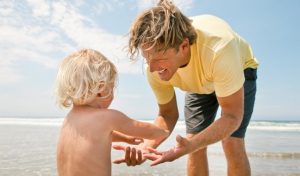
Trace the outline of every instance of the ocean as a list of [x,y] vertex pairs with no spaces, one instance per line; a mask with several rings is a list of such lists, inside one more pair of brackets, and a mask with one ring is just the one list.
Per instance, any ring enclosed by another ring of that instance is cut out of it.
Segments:
[[[56,144],[58,137],[61,124],[63,120],[62,118],[0,118],[0,176],[56,176]],[[247,151],[251,165],[252,175],[257,176],[300,176],[300,122],[268,121],[251,121],[246,137],[246,143]],[[177,160],[154,167],[150,167],[150,162],[146,162],[139,166],[133,167],[128,167],[124,164],[118,165],[112,164],[112,176],[182,176],[186,175],[186,156]],[[226,176],[226,163],[220,142],[208,147],[209,168],[211,176]],[[185,135],[185,126],[183,121],[179,121],[176,126],[172,134],[159,148],[162,150],[167,149],[175,144],[175,138],[176,134]],[[112,160],[122,156],[122,152],[112,150]]]

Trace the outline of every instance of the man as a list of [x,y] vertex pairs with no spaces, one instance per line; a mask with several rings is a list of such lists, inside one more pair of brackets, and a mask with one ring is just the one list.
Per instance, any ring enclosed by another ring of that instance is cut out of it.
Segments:
[[[256,91],[256,70],[258,63],[253,55],[251,48],[244,39],[234,32],[228,24],[219,18],[208,15],[197,16],[189,19],[185,16],[168,0],[161,0],[157,6],[145,11],[134,21],[130,32],[129,51],[133,59],[140,52],[148,63],[147,74],[148,81],[156,97],[159,108],[159,113],[154,123],[160,127],[172,131],[178,119],[178,111],[174,87],[177,87],[186,92],[184,112],[187,130],[186,138],[177,135],[177,146],[165,152],[160,152],[154,149],[163,141],[144,141],[143,150],[148,150],[154,154],[144,154],[134,148],[119,146],[114,147],[125,151],[125,158],[119,159],[115,163],[125,162],[129,165],[141,164],[146,158],[154,160],[153,165],[176,159],[183,155],[188,154],[188,176],[208,175],[207,146],[221,140],[227,161],[228,175],[251,175],[250,165],[246,154],[244,137],[252,114]],[[214,121],[219,105],[221,109],[221,117]]]

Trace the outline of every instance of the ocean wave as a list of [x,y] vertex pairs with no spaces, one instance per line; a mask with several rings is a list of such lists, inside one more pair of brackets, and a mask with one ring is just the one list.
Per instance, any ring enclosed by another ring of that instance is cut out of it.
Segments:
[[[296,153],[278,152],[247,152],[247,155],[250,157],[254,158],[258,158],[275,159],[292,159],[299,160],[300,158],[300,153]],[[213,155],[222,156],[224,155],[224,153],[218,152],[209,152],[209,155]]]
[[63,118],[0,118],[0,125],[28,125],[45,126],[60,126],[62,124],[63,120]]
[[300,122],[293,122],[275,121],[252,121],[249,126],[248,128],[250,129],[263,130],[287,131],[300,131]]
[[279,153],[275,152],[249,152],[248,155],[250,157],[266,158],[283,159],[300,159],[300,153],[291,153],[277,152]]
[[[296,131],[300,132],[300,122],[289,122],[271,121],[253,121],[249,123],[248,129],[259,130],[276,131]],[[176,129],[185,129],[185,122],[183,121],[179,121],[176,126]]]
[[[8,117],[10,118],[0,118],[0,125],[31,125],[50,126],[60,126],[62,123],[64,118],[12,118]],[[300,131],[300,122],[290,122],[270,121],[252,121],[249,126],[248,129],[260,130],[279,131]],[[180,130],[185,130],[185,121],[181,120],[177,122],[175,129]],[[141,121],[153,123],[153,120],[143,120]]]

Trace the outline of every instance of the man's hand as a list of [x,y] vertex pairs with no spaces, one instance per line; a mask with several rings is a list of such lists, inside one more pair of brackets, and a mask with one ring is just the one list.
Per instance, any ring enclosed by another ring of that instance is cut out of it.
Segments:
[[125,163],[128,165],[126,166],[134,166],[142,164],[142,163],[147,159],[143,158],[143,152],[148,152],[146,151],[141,149],[141,147],[137,146],[138,147],[128,146],[126,147],[122,145],[113,145],[113,148],[117,150],[121,150],[125,152],[125,156],[121,158],[119,158],[113,161],[114,164],[118,164]]
[[162,152],[152,148],[148,148],[148,150],[153,153],[149,153],[145,154],[144,155],[145,158],[153,161],[150,166],[154,166],[165,162],[170,162],[188,153],[189,141],[185,138],[184,138],[179,135],[177,135],[176,138],[177,143],[176,146],[166,151]]
[[123,134],[123,133],[117,131],[113,131],[112,134],[112,141],[115,142],[125,142],[129,144],[137,145],[143,142],[144,140],[141,138],[136,137]]
[[136,145],[137,145],[144,142],[145,141],[141,138],[134,137],[130,136],[128,136],[125,142],[129,144]]

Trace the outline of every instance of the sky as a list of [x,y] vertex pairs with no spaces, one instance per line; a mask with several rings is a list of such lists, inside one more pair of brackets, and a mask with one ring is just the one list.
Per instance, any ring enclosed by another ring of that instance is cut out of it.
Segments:
[[[145,9],[154,5],[156,1],[150,0],[70,0],[66,1],[28,0],[0,0],[0,117],[63,117],[69,109],[59,109],[55,103],[54,86],[58,65],[67,55],[82,48],[92,48],[100,51],[116,65],[119,73],[118,83],[111,108],[117,109],[125,113],[130,117],[136,119],[154,119],[157,113],[157,105],[153,94],[146,80],[142,58],[135,62],[131,62],[126,51],[126,45],[128,41],[128,32],[131,25],[136,16]],[[300,1],[296,0],[253,0],[249,1],[233,0],[174,0],[174,2],[182,12],[188,16],[207,14],[218,16],[228,22],[232,28],[250,43],[254,53],[259,62],[257,86],[258,90],[253,118],[255,120],[300,120],[300,78],[300,33]],[[180,119],[184,119],[182,111],[184,103],[184,92],[176,89],[178,105],[180,112]]]

